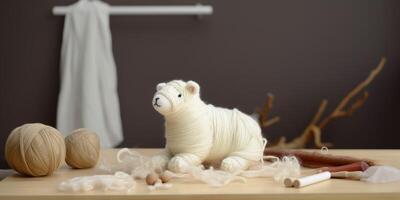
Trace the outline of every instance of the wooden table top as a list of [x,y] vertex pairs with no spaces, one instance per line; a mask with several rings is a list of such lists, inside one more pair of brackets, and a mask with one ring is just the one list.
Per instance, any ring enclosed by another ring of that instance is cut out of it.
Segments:
[[[135,191],[131,193],[92,191],[84,193],[71,193],[59,192],[57,189],[59,183],[73,177],[80,176],[92,175],[101,173],[98,169],[86,169],[76,170],[63,166],[55,172],[52,176],[31,178],[14,175],[8,177],[0,182],[0,199],[27,199],[31,200],[38,199],[117,199],[242,199],[246,198],[253,199],[322,199],[326,200],[333,199],[337,200],[356,199],[400,199],[400,182],[387,183],[383,184],[374,184],[358,181],[333,179],[320,183],[299,189],[293,188],[286,188],[281,184],[276,183],[270,178],[249,178],[246,183],[237,182],[231,183],[226,186],[219,188],[212,188],[203,183],[197,182],[187,182],[177,179],[172,180],[173,187],[168,190],[163,190],[149,191],[143,180],[138,180]],[[368,158],[376,161],[380,164],[388,165],[400,168],[400,150],[329,150],[330,154],[347,155],[362,158]],[[101,156],[108,158],[113,158],[117,150],[116,149],[102,150]],[[160,150],[158,149],[134,149],[145,155],[151,155]]]

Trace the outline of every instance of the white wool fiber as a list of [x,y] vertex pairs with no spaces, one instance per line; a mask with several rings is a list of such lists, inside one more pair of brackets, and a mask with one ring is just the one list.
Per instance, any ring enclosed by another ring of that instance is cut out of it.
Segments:
[[113,175],[100,175],[86,176],[76,177],[60,183],[58,189],[65,192],[85,192],[98,189],[104,191],[117,191],[130,192],[134,190],[136,183],[134,179],[130,175],[123,172],[117,172]]

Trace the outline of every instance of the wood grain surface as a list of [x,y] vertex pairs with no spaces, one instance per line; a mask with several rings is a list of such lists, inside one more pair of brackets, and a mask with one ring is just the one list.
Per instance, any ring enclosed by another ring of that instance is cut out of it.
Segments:
[[[60,200],[69,199],[175,199],[269,199],[320,199],[331,200],[362,199],[366,200],[371,199],[400,199],[400,182],[389,183],[385,184],[371,184],[358,181],[333,179],[324,182],[299,189],[291,188],[286,188],[281,184],[275,182],[270,178],[258,178],[248,179],[247,183],[235,182],[220,188],[212,188],[203,183],[180,180],[175,179],[171,181],[173,187],[168,190],[149,191],[143,180],[139,180],[134,192],[128,194],[119,192],[113,192],[93,191],[85,193],[66,193],[57,191],[57,187],[59,183],[73,177],[88,175],[99,174],[101,170],[95,169],[72,170],[65,165],[51,176],[34,178],[22,177],[16,174],[8,177],[0,182],[0,199],[27,199],[31,200],[40,199],[56,199]],[[388,165],[400,168],[400,150],[330,150],[329,153],[340,155],[348,155],[363,158],[368,158],[376,161],[380,164]],[[102,158],[114,162],[115,158],[116,149],[102,150]],[[156,153],[160,149],[134,149],[146,155],[150,155]]]

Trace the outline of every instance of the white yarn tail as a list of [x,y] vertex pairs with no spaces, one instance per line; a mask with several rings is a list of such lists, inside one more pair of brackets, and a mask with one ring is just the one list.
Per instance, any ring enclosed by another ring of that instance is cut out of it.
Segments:
[[[263,149],[262,154],[264,154],[266,147],[267,143],[267,139],[266,138],[262,138],[263,146],[262,151]],[[262,156],[260,160],[261,164],[264,164],[264,156]]]

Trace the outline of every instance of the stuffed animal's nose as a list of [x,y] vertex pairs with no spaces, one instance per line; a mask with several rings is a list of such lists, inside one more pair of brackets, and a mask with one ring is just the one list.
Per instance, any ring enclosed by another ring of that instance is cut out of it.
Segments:
[[157,96],[154,100],[154,101],[153,105],[159,107],[161,106],[158,104],[158,100],[160,100],[159,96],[158,98]]

